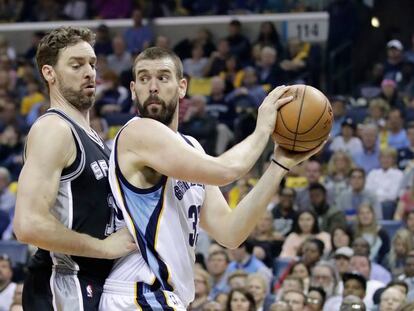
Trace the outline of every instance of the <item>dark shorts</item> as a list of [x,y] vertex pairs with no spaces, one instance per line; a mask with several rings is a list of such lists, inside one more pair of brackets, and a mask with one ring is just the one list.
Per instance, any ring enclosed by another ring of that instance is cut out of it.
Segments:
[[62,273],[45,270],[38,270],[29,272],[24,284],[23,293],[23,309],[30,311],[46,311],[51,310],[74,311],[94,311],[98,310],[101,295],[103,290],[103,286],[102,282],[98,282],[83,276],[79,276],[71,273]]

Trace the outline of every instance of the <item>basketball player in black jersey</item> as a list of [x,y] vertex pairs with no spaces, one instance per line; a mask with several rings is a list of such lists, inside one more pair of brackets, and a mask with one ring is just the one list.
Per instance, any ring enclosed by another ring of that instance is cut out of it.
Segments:
[[109,152],[107,147],[89,125],[89,109],[93,106],[95,96],[96,56],[93,49],[94,35],[89,29],[77,28],[60,28],[50,32],[40,42],[36,56],[38,68],[49,90],[51,109],[34,124],[29,133],[24,156],[26,160],[19,179],[14,227],[17,238],[22,242],[35,245],[40,248],[29,262],[29,274],[24,286],[23,297],[23,306],[25,310],[97,310],[103,283],[112,266],[112,259],[120,257],[136,249],[127,230],[121,230],[108,237],[115,229],[113,201],[107,177]]

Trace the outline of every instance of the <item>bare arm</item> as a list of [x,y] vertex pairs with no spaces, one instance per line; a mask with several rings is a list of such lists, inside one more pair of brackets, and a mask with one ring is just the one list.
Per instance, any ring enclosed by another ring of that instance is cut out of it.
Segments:
[[[122,256],[115,253],[117,249],[113,248],[114,237],[104,240],[97,239],[85,234],[78,233],[67,228],[52,215],[50,210],[55,202],[62,170],[73,162],[75,154],[75,146],[70,129],[62,120],[54,116],[47,116],[34,125],[29,134],[27,148],[27,158],[19,179],[14,226],[15,232],[19,241],[35,245],[46,250],[73,255],[100,258],[114,258]],[[118,243],[125,242],[125,248],[132,246],[128,242],[128,236],[123,233],[118,233],[117,237],[122,239]],[[125,255],[130,251],[125,250]]]
[[[264,212],[272,197],[277,190],[282,179],[287,171],[276,164],[272,162],[253,189],[245,196],[235,209],[231,210],[218,187],[210,186],[206,186],[206,198],[203,206],[201,210],[200,225],[209,235],[220,243],[229,248],[235,248],[243,242],[251,232]],[[320,150],[322,146],[316,149],[306,153],[290,154],[277,147],[275,152],[278,162],[287,167],[291,168],[306,159]]]
[[[275,126],[277,109],[291,100],[293,98],[289,97],[279,99],[288,88],[280,87],[271,92],[260,107],[255,131],[243,141],[218,157],[213,157],[199,152],[184,142],[170,129],[162,124],[151,119],[143,119],[130,123],[124,130],[120,136],[118,146],[119,161],[123,173],[134,172],[148,166],[161,174],[184,180],[215,185],[225,185],[239,178],[248,172],[262,153]],[[125,170],[125,163],[132,163]]]

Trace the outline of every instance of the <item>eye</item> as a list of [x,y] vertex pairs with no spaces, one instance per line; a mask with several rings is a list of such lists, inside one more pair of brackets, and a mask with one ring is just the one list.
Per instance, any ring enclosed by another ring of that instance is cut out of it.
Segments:
[[96,64],[95,63],[91,63],[90,66],[93,68],[91,69],[96,69]]
[[71,66],[74,70],[75,68],[75,70],[80,68],[80,65],[79,64],[75,64]]
[[139,76],[139,81],[143,83],[144,83],[148,82],[149,78],[146,76],[141,76],[140,78]]
[[169,76],[167,75],[161,75],[159,78],[159,80],[163,82],[167,82],[169,80]]

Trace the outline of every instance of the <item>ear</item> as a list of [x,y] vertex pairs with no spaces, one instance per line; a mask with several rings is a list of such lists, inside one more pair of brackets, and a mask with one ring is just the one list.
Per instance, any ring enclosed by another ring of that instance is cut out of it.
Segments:
[[56,79],[56,74],[52,66],[48,65],[44,65],[41,70],[44,78],[48,83],[49,85],[53,85],[55,83]]
[[187,80],[184,78],[179,81],[179,98],[181,99],[185,97],[187,89]]
[[131,97],[133,101],[136,100],[135,87],[135,81],[131,81],[130,84]]

